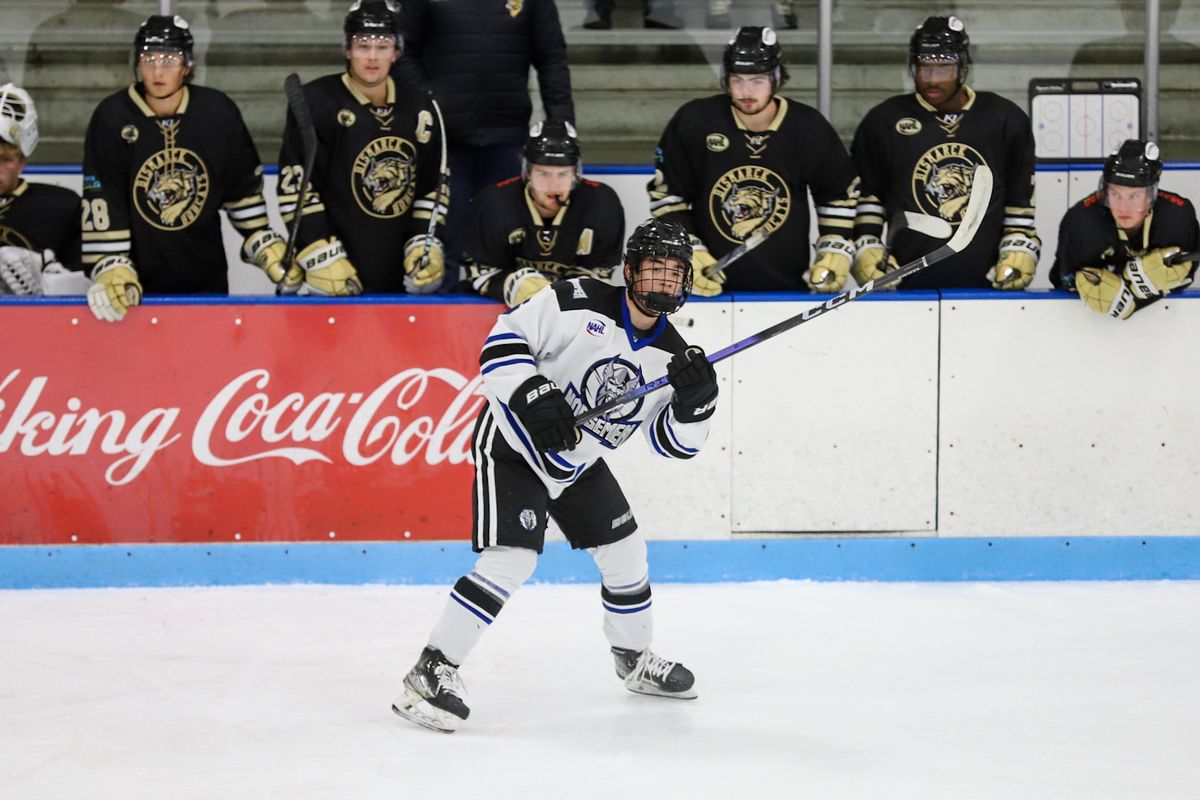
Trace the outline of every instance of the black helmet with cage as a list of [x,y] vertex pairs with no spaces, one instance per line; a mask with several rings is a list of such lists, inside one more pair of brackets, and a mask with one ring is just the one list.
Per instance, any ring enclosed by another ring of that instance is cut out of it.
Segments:
[[909,73],[915,75],[918,64],[954,64],[958,66],[958,84],[963,84],[966,80],[971,62],[969,50],[970,40],[962,20],[955,16],[932,16],[927,18],[914,31],[910,39],[908,61]]
[[638,226],[627,241],[624,262],[624,276],[628,294],[637,308],[649,316],[658,316],[673,313],[681,308],[690,296],[692,284],[692,261],[693,249],[687,232],[677,223],[656,219],[649,219]]
[[355,0],[345,17],[343,27],[343,50],[350,50],[354,36],[392,38],[398,52],[402,51],[403,43],[401,22],[397,8],[385,0]]

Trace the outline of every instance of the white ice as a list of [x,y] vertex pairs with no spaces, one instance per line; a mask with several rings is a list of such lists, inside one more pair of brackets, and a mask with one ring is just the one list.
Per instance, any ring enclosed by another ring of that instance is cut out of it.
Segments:
[[516,594],[463,668],[473,714],[458,733],[446,736],[421,729],[393,715],[388,706],[447,596],[444,587],[284,587],[0,592],[0,797],[20,800],[295,798],[556,798],[1193,798],[1200,793],[1200,583],[885,584],[756,583],[748,585],[655,585],[656,651],[689,664],[697,675],[698,701],[632,696],[617,679],[602,636],[598,587],[530,585]]

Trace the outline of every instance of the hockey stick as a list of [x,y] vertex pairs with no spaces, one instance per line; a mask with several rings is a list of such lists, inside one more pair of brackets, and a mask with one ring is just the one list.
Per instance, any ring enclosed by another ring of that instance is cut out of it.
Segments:
[[[303,91],[300,79],[296,73],[291,73],[285,79],[284,87],[290,112],[295,122],[301,138],[304,163],[302,176],[293,219],[290,224],[283,263],[285,270],[289,269],[295,253],[300,222],[307,193],[311,184],[311,174],[315,161],[317,149],[317,136],[309,107]],[[281,293],[282,285],[277,285],[276,290],[277,294]]]
[[[430,243],[433,238],[436,229],[439,205],[445,204],[448,214],[449,174],[447,159],[447,136],[440,107],[431,95],[430,100],[438,120],[441,154],[439,174],[433,205],[430,211],[430,217],[426,235],[426,244],[425,249],[416,271],[421,271],[427,266],[430,254]],[[405,287],[409,293],[425,293],[437,291],[438,286],[429,287],[427,292],[414,291],[415,287],[410,289],[406,278]]]
[[[800,313],[707,356],[707,360],[714,364],[864,296],[870,294],[962,251],[970,244],[979,228],[990,200],[992,189],[992,173],[988,167],[979,164],[975,170],[968,202],[957,230],[947,243],[930,253],[849,291],[837,295],[820,305],[811,307]],[[575,425],[580,424],[639,398],[668,384],[668,376],[664,376],[601,404],[575,417]]]
[[719,279],[733,262],[757,247],[770,236],[771,230],[759,226],[743,242],[723,256],[717,262],[703,270],[705,277],[712,279]]

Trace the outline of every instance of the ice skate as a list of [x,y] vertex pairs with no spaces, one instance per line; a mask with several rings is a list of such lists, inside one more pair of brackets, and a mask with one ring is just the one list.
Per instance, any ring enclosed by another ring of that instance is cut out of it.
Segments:
[[404,691],[392,704],[392,710],[402,717],[422,726],[439,732],[452,733],[469,714],[469,709],[465,703],[466,692],[456,665],[451,664],[439,650],[426,646],[417,663],[403,680]]
[[626,689],[635,693],[683,699],[695,699],[697,694],[694,688],[694,674],[681,664],[667,660],[655,654],[648,648],[640,652],[614,647],[612,651],[615,661],[617,677],[623,679]]

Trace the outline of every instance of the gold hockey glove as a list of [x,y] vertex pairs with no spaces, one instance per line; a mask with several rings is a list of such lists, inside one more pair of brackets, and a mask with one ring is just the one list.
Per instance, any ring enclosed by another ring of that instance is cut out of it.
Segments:
[[425,294],[434,292],[441,285],[445,270],[443,244],[436,238],[422,234],[409,239],[404,249],[405,290],[411,294]]
[[91,277],[93,282],[87,293],[89,306],[97,318],[109,322],[118,322],[124,319],[129,307],[139,305],[142,295],[142,288],[131,260],[124,256],[109,256],[99,261],[93,269]]
[[855,247],[849,240],[837,235],[820,236],[816,244],[816,257],[812,264],[803,274],[803,279],[812,292],[825,293],[836,293],[841,291],[845,284],[851,268],[851,263],[855,253]]
[[999,243],[998,261],[988,272],[986,276],[996,290],[1024,290],[1035,277],[1040,251],[1040,240],[1035,236],[1029,236],[1019,233],[1011,233],[1002,237]]
[[304,281],[304,271],[296,262],[286,269],[283,260],[286,253],[286,242],[281,236],[268,228],[257,231],[246,238],[241,249],[242,260],[261,269],[278,288],[281,294],[289,295],[297,293]]
[[1189,285],[1193,280],[1189,275],[1192,265],[1189,261],[1176,264],[1168,264],[1167,259],[1179,253],[1180,247],[1166,247],[1152,250],[1127,262],[1123,272],[1123,276],[1128,287],[1137,298],[1144,299],[1168,294],[1172,291]]
[[724,273],[710,275],[706,272],[717,262],[700,239],[694,235],[689,236],[693,249],[692,268],[692,294],[702,297],[713,297],[719,295],[723,290],[725,279]]
[[[899,268],[898,262],[887,251],[878,237],[871,235],[865,235],[858,238],[855,242],[855,255],[851,273],[859,286],[863,286],[869,281],[878,279],[886,274]],[[889,285],[886,289],[894,289],[898,287],[900,280]]]
[[552,282],[535,269],[530,267],[526,267],[509,274],[505,279],[503,291],[504,300],[510,308],[515,307],[526,301]]
[[296,259],[305,274],[305,282],[313,294],[333,296],[359,295],[363,290],[354,267],[348,259],[343,244],[335,238],[317,240],[304,249]]
[[1104,268],[1084,267],[1077,271],[1075,278],[1075,287],[1080,297],[1092,311],[1119,319],[1126,319],[1132,314],[1135,308],[1133,296],[1122,277]]

